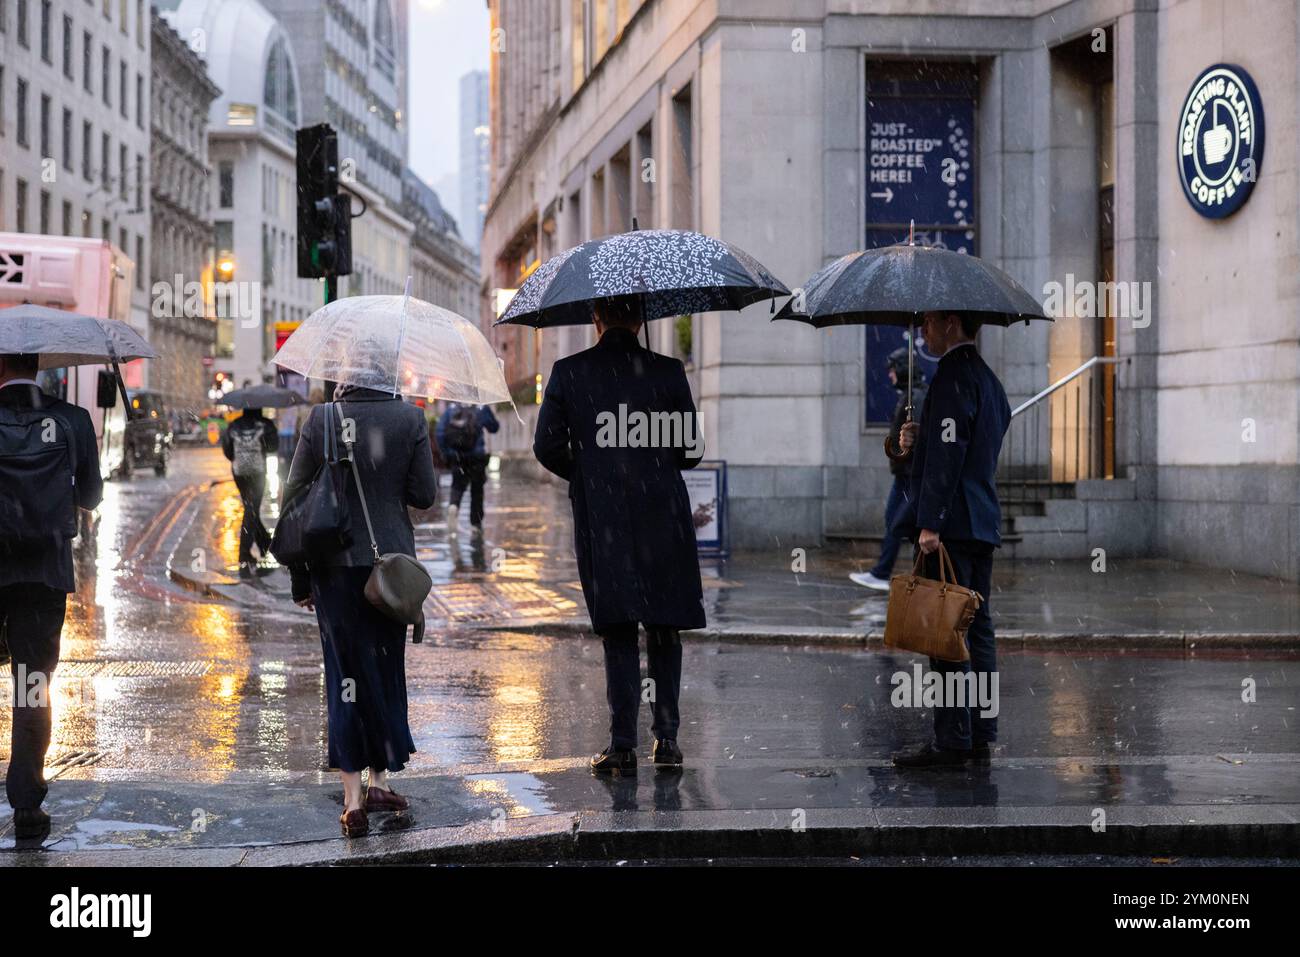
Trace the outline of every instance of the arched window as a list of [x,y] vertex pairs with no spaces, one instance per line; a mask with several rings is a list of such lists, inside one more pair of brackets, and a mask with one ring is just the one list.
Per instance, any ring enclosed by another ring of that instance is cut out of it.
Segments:
[[298,120],[297,109],[297,94],[292,65],[284,38],[275,41],[268,57],[265,73],[263,101],[265,105],[292,124],[296,124]]

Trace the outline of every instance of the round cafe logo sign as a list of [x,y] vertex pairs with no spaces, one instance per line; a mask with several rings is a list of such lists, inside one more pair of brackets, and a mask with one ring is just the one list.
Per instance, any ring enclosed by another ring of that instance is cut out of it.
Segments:
[[1181,183],[1188,200],[1196,211],[1207,218],[1223,218],[1233,213],[1246,202],[1258,178],[1264,147],[1264,116],[1258,91],[1251,77],[1240,67],[1229,64],[1216,64],[1203,71],[1193,84],[1183,104],[1179,123],[1177,148]]

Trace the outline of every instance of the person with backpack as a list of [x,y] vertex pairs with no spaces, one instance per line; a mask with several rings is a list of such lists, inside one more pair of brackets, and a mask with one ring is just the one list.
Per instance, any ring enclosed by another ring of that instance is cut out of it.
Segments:
[[6,780],[7,799],[13,811],[15,836],[21,840],[45,838],[51,821],[41,806],[49,789],[42,773],[53,727],[48,687],[58,661],[67,595],[76,588],[71,544],[77,533],[80,508],[93,509],[100,503],[103,487],[94,425],[87,411],[44,393],[37,383],[38,355],[0,355],[0,631],[7,636],[14,686],[11,750]]
[[262,409],[248,409],[228,426],[222,441],[223,452],[232,465],[232,472],[244,509],[239,541],[239,573],[241,578],[251,578],[255,571],[264,572],[252,559],[252,545],[256,545],[263,559],[269,554],[271,535],[260,518],[260,509],[266,486],[266,456],[278,453],[279,437],[276,428],[264,415]]
[[436,444],[452,473],[452,483],[447,518],[449,535],[457,535],[459,509],[466,487],[470,489],[470,520],[474,534],[481,534],[484,511],[483,498],[488,458],[486,449],[485,432],[497,433],[500,424],[489,407],[454,403],[448,405],[439,419],[436,431]]
[[[911,481],[911,461],[910,457],[890,457],[889,467],[894,480],[885,505],[884,532],[879,559],[869,571],[852,573],[849,577],[856,584],[882,592],[888,592],[891,573],[901,546],[901,538],[893,525],[906,503]],[[888,358],[888,373],[891,383],[899,393],[886,443],[886,449],[898,449],[902,430],[908,419],[908,401],[909,361],[907,346],[893,351]],[[920,410],[925,400],[927,385],[922,370],[918,366],[914,371],[911,394],[913,420],[919,424]]]

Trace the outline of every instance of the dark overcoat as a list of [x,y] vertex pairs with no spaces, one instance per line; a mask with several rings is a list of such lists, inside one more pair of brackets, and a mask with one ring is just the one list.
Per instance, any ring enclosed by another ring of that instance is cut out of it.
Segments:
[[[629,621],[688,630],[705,626],[695,531],[688,495],[680,471],[698,464],[704,452],[697,414],[681,361],[643,349],[631,332],[613,327],[592,348],[555,362],[539,413],[533,452],[546,469],[568,481],[573,515],[575,550],[584,595],[594,630]],[[677,413],[682,431],[668,438],[683,440],[667,447],[660,427],[660,445],[647,445],[651,435],[635,433],[636,423],[646,423],[654,413]],[[632,425],[620,436],[618,423]]]

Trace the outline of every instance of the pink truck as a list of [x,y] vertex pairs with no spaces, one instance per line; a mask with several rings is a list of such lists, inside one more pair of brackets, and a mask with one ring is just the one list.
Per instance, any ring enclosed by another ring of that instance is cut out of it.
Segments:
[[[83,314],[128,321],[135,264],[118,247],[107,241],[85,238],[0,232],[0,308],[28,302]],[[89,410],[94,421],[100,446],[101,473],[107,478],[122,467],[126,414],[116,393],[109,404],[109,389],[100,389],[100,373],[108,366],[81,366],[42,372],[41,383],[46,390]],[[121,372],[128,388],[142,386],[143,370],[141,359],[122,366]]]

